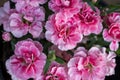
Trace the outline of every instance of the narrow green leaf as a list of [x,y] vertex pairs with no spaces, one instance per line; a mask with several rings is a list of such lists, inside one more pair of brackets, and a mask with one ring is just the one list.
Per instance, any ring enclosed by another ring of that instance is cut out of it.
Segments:
[[116,52],[117,55],[120,56],[120,50],[119,48]]
[[45,65],[44,68],[44,74],[47,73],[48,70],[51,63],[51,61],[47,60]]
[[87,2],[94,11],[96,11],[94,4],[89,0],[86,0]]
[[61,64],[65,63],[65,61],[59,57],[56,57],[55,61]]

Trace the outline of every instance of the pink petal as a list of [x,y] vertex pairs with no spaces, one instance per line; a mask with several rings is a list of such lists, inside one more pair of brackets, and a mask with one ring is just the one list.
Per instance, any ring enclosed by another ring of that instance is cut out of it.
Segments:
[[103,36],[104,40],[109,42],[113,40],[113,38],[108,34],[108,30],[106,29],[104,29],[103,32]]
[[10,9],[10,2],[8,0],[4,5],[4,11],[7,13],[9,13]]
[[86,57],[88,55],[86,54],[87,50],[83,47],[78,47],[76,51],[74,52],[77,53],[73,56],[78,57],[76,56]]
[[34,38],[38,38],[40,35],[42,31],[42,23],[40,22],[34,22],[29,30],[29,33],[31,33],[33,37]]
[[101,53],[100,49],[96,47],[92,47],[88,52],[89,55],[96,55],[100,53]]
[[76,65],[77,65],[79,61],[79,57],[77,58],[78,57],[74,58],[71,58],[69,62],[68,63],[68,67],[76,67]]
[[112,51],[117,51],[117,50],[119,47],[119,43],[116,41],[112,41],[109,46]]
[[27,34],[27,31],[17,29],[11,32],[14,36],[18,38],[22,37],[22,36]]

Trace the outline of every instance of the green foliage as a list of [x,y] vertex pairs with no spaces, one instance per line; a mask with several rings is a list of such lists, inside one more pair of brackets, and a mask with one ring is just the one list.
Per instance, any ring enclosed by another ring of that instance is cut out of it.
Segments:
[[55,52],[54,50],[50,50],[48,56],[48,60],[50,61],[54,61],[56,59]]
[[117,55],[120,56],[120,47],[116,52]]
[[46,63],[44,67],[44,72],[45,74],[48,70],[51,63],[51,61],[47,60],[46,59]]
[[65,63],[65,61],[61,58],[60,57],[56,57],[55,61],[61,64]]

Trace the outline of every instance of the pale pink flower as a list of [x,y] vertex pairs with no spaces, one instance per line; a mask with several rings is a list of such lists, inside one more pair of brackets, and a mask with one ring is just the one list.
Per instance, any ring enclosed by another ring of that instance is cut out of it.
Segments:
[[106,22],[109,27],[112,23],[120,23],[120,13],[118,12],[114,12],[109,14],[108,13],[107,17],[105,17]]
[[105,41],[111,42],[110,47],[110,48],[112,51],[116,51],[119,47],[119,43],[117,42],[120,42],[120,24],[118,23],[114,23],[110,25],[108,29],[104,29],[103,33],[103,37]]
[[12,38],[11,34],[8,32],[3,32],[2,37],[3,40],[6,41],[10,41]]
[[45,4],[43,3],[47,2],[47,0],[10,0],[17,3],[27,2],[26,3],[26,4],[30,4],[30,5],[35,7],[38,6],[40,5],[38,4]]
[[10,74],[12,78],[12,80],[26,80],[30,78],[32,78],[36,80],[40,79],[41,77],[41,75],[43,71],[44,66],[46,61],[46,57],[44,53],[42,52],[43,48],[41,44],[39,42],[30,40],[25,40],[18,42],[15,46],[15,50],[14,52],[15,54],[9,58],[6,62],[6,67],[8,71],[9,75]]
[[42,25],[43,27],[42,22],[43,20],[44,22],[45,16],[44,8],[42,7],[36,6],[38,7],[34,7],[28,4],[24,1],[21,1],[21,3],[16,3],[16,7],[17,13],[15,13],[11,14],[9,19],[11,32],[15,37],[19,38],[25,35],[29,32],[31,35],[32,33],[33,38],[38,38],[40,35],[42,31]]
[[100,16],[100,12],[95,6],[95,10],[97,11],[94,11],[87,3],[83,3],[82,6],[82,8],[81,8],[79,13],[75,15],[76,17],[77,18],[78,18],[80,22],[79,21],[80,29],[84,35],[88,35],[92,33],[97,34],[99,34],[102,30],[103,26],[102,25],[102,21]]
[[52,11],[57,12],[58,12],[62,10],[66,12],[68,11],[68,13],[74,13],[79,12],[79,10],[81,7],[81,2],[82,4],[81,0],[50,0],[48,6],[49,4],[49,7]]
[[12,33],[15,37],[19,38],[27,34],[28,32],[32,34],[33,38],[35,38],[39,37],[41,32],[42,32],[42,22],[40,21],[32,21],[34,22],[29,21],[24,18],[23,19],[23,15],[19,13],[14,13],[12,14],[11,15],[9,19],[10,23],[11,34]]
[[13,12],[17,12],[16,11],[15,9],[10,9],[10,2],[8,0],[4,5],[3,7],[0,7],[0,25],[3,24],[3,29],[8,32],[10,32],[9,21],[9,17]]
[[75,54],[73,58],[72,57],[68,63],[68,74],[70,78],[70,80],[103,80],[106,78],[104,77],[110,75],[114,74],[115,64],[116,66],[115,62],[115,59],[114,58],[116,57],[115,53],[111,52],[110,51],[108,55],[105,51],[105,48],[102,50],[96,47],[92,47],[88,52],[85,48],[81,47],[79,47],[75,52]]
[[45,77],[44,76],[44,80],[68,80],[67,70],[66,67],[62,66],[58,63],[54,61],[53,61],[50,66],[48,71]]
[[45,13],[44,8],[39,6],[38,7],[30,6],[32,5],[25,3],[27,2],[22,1],[24,2],[18,3],[16,3],[16,10],[20,13],[24,15],[23,17],[27,20],[31,22],[33,22],[35,20],[40,21],[44,21],[45,19]]
[[45,17],[45,15],[43,7],[38,7],[40,6],[34,7],[28,4],[24,4],[26,3],[23,1],[20,2],[22,3],[17,3],[16,6],[17,11],[13,9],[10,9],[10,5],[9,2],[6,2],[4,5],[4,7],[0,8],[0,24],[3,24],[3,27],[5,31],[10,32],[16,37],[19,38],[27,34],[28,32],[32,34],[34,38],[35,38],[39,37],[41,32],[42,32],[42,22],[40,21],[44,21]]
[[11,32],[15,37],[19,38],[27,34],[28,30],[28,25],[24,23],[23,23],[22,19],[22,15],[21,15],[18,13],[13,13],[12,15],[11,13],[9,20],[10,18],[10,26]]
[[38,38],[40,35],[42,31],[42,25],[43,27],[42,20],[43,22],[45,18],[45,14],[44,9],[43,7],[39,7],[38,5],[38,7],[34,7],[28,4],[27,4],[23,1],[20,3],[16,3],[16,8],[17,12],[16,13],[12,13],[10,16],[9,21],[11,32],[15,37],[19,38],[25,35],[29,32],[31,35],[32,33],[33,38]]
[[82,39],[82,35],[79,30],[78,24],[76,18],[72,17],[68,16],[70,15],[65,15],[64,13],[60,12],[51,16],[50,17],[46,23],[45,27],[47,31],[46,31],[45,35],[47,39],[48,40],[53,43],[53,44],[58,46],[59,49],[64,51],[72,49],[76,47],[77,43],[79,43]]

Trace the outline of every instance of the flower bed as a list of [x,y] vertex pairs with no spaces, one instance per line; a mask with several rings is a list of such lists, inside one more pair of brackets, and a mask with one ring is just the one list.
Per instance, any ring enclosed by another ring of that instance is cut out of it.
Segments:
[[[3,53],[1,59],[1,74],[3,79],[8,80],[47,80],[108,80],[106,79],[112,80],[112,78],[107,76],[112,76],[118,74],[116,70],[119,65],[119,61],[120,49],[119,45],[120,39],[120,11],[119,13],[120,5],[113,5],[101,4],[100,0],[61,0],[12,0],[6,2],[0,9],[0,24],[3,29],[2,31],[3,47]],[[119,80],[117,76],[113,80]],[[4,77],[8,75],[10,77]]]

